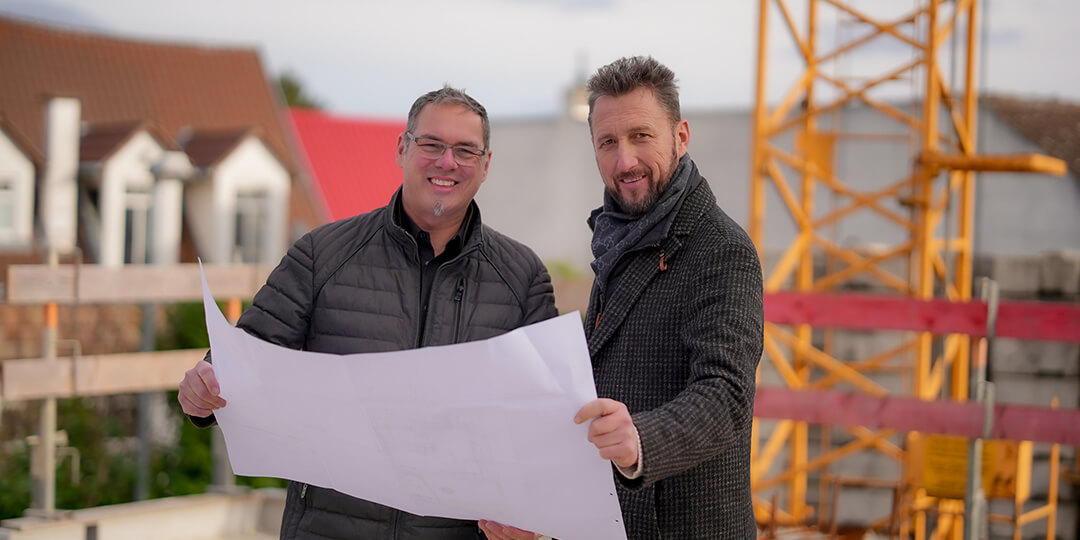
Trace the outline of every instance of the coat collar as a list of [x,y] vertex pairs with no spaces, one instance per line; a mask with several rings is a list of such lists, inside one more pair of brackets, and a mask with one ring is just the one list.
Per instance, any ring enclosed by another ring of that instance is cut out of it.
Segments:
[[705,180],[689,195],[680,209],[667,235],[661,242],[658,249],[647,249],[628,256],[632,257],[617,281],[615,288],[607,292],[599,310],[596,309],[602,293],[594,282],[591,294],[586,324],[586,335],[591,357],[595,359],[602,348],[621,326],[632,308],[650,283],[662,272],[669,271],[673,264],[678,264],[677,257],[686,237],[711,206],[715,206],[715,198]]
[[[415,241],[394,215],[400,206],[400,198],[403,190],[399,187],[392,197],[389,204],[384,208],[383,225],[393,239],[405,248],[415,251],[416,247]],[[465,253],[483,245],[484,241],[483,229],[480,210],[474,199],[470,204],[470,208],[464,233],[461,253]]]

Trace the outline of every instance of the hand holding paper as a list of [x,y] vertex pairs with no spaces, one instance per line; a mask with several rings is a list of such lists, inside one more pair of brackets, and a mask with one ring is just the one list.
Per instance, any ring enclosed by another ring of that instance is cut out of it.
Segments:
[[[281,477],[331,489],[416,514],[472,520],[490,520],[567,539],[626,539],[610,464],[599,457],[588,439],[588,427],[571,422],[577,410],[597,398],[579,314],[569,314],[483,341],[386,353],[336,355],[285,349],[259,340],[228,324],[214,302],[204,279],[204,304],[214,361],[213,370],[227,406],[214,411],[223,432],[233,470],[240,475]],[[214,401],[205,399],[192,410],[203,410]]]

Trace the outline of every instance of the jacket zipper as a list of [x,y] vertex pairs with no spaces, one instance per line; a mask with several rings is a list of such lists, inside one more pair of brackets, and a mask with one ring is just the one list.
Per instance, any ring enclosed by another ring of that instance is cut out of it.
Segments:
[[300,498],[302,501],[306,497],[306,493],[308,488],[308,484],[304,483],[301,483],[300,486],[301,486],[300,493]]
[[[449,265],[461,259],[477,249],[477,246],[464,248],[458,255],[451,259],[440,264],[436,269],[436,273],[432,281],[432,292],[437,285],[440,271]],[[454,301],[459,303],[458,307],[459,319],[460,321],[460,313],[462,309],[464,292],[464,278],[461,278],[455,293]],[[427,326],[428,318],[431,314],[426,314],[422,319],[416,330],[415,348],[421,348],[421,330]],[[418,313],[422,314],[424,298],[419,299]],[[458,337],[458,330],[455,326],[455,337],[454,341],[456,344]],[[421,289],[422,287],[422,276],[421,278]]]
[[456,310],[454,336],[453,343],[458,343],[460,338],[460,333],[462,324],[463,308],[464,304],[463,300],[465,289],[465,280],[462,276],[458,282],[453,300],[456,304]]

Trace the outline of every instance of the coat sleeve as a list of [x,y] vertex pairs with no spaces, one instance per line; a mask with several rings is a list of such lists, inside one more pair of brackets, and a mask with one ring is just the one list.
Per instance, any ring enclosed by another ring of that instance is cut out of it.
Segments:
[[693,278],[693,287],[685,296],[679,339],[683,350],[689,357],[690,379],[686,388],[672,400],[657,408],[633,414],[641,442],[642,475],[633,481],[616,475],[628,487],[642,487],[683,472],[735,445],[749,445],[755,388],[755,374],[763,346],[763,306],[762,275],[756,252],[746,241],[727,245],[709,256]]
[[[302,349],[306,339],[314,293],[313,254],[312,239],[310,235],[305,235],[293,245],[268,277],[266,282],[255,295],[252,305],[243,312],[236,326],[260,339],[293,349]],[[195,426],[202,428],[216,424],[216,417],[212,414],[207,417],[189,417]],[[212,351],[207,351],[204,361],[212,362]]]

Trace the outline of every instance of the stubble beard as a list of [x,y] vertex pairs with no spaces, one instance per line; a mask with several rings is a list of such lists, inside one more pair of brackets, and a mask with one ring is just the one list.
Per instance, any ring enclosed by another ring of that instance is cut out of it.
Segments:
[[[675,170],[678,164],[678,156],[676,146],[673,141],[671,152],[671,159],[661,178],[656,178],[650,170],[636,170],[616,176],[614,188],[608,188],[607,191],[625,214],[636,216],[647,213],[656,203],[670,184]],[[648,183],[648,192],[639,200],[627,200],[618,189],[618,184],[622,178],[639,175],[643,173],[647,176],[644,181]]]

